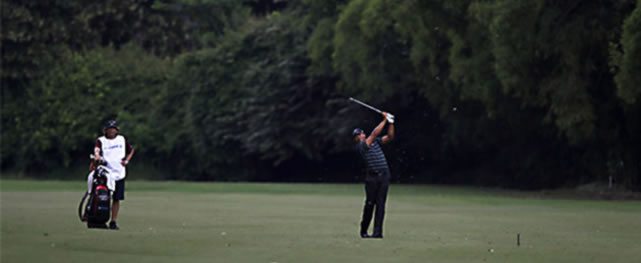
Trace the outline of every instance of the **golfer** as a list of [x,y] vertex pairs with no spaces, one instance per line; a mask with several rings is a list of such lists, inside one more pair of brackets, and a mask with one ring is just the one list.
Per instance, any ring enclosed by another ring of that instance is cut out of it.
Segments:
[[[361,221],[360,236],[363,238],[383,238],[383,225],[385,210],[385,205],[390,182],[391,173],[384,154],[381,148],[381,144],[389,143],[394,137],[394,125],[391,121],[388,126],[387,135],[379,137],[386,124],[388,124],[388,113],[382,112],[383,119],[368,137],[361,128],[354,129],[352,135],[358,151],[366,164],[366,171],[365,186],[366,198]],[[373,215],[375,209],[374,229],[372,236],[368,235],[369,226]]]

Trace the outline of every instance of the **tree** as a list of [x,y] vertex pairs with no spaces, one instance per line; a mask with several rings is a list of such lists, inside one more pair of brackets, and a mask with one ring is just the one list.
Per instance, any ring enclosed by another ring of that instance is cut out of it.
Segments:
[[613,63],[618,69],[615,79],[617,85],[619,97],[629,104],[635,104],[641,96],[641,74],[638,73],[641,67],[641,3],[637,3],[637,5],[633,12],[624,20],[623,27],[623,32],[621,38],[621,44],[622,50],[613,49],[612,52],[616,59]]
[[[14,157],[14,165],[19,169],[25,171],[39,171],[55,167],[67,167],[75,160],[81,159],[89,153],[95,139],[101,132],[101,127],[105,120],[114,118],[119,120],[124,131],[137,143],[144,145],[151,145],[154,137],[146,118],[149,114],[156,88],[163,82],[167,65],[166,61],[147,55],[137,47],[126,47],[117,52],[110,49],[100,49],[80,54],[68,52],[61,55],[64,59],[59,66],[45,74],[41,79],[34,81],[34,85],[28,89],[19,111],[14,118],[15,122],[13,138],[21,146],[7,149],[4,154]],[[140,151],[146,153],[143,147]]]

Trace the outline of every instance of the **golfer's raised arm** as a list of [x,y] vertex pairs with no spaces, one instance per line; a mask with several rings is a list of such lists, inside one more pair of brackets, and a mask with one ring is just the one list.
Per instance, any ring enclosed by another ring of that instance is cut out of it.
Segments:
[[382,137],[382,143],[384,144],[388,143],[394,139],[395,135],[395,130],[394,125],[393,123],[389,123],[387,133],[386,135]]
[[386,113],[383,112],[382,115],[383,115],[383,119],[379,125],[374,128],[376,129],[374,129],[366,140],[366,144],[369,146],[373,143],[375,139],[379,136],[382,131],[384,127],[387,122]]

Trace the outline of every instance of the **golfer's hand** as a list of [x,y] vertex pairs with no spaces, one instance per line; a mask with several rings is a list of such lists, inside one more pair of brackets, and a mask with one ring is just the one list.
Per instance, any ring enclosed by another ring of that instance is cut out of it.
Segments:
[[387,121],[388,119],[388,114],[389,113],[385,112],[380,113],[382,114],[384,120]]
[[394,116],[392,114],[385,112],[383,112],[385,118],[387,122],[393,124],[394,122]]
[[121,162],[122,166],[126,166],[128,163],[129,162],[125,159],[124,158]]

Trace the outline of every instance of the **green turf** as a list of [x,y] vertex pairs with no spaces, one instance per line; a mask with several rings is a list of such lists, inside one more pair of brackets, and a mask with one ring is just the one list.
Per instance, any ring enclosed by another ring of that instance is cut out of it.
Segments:
[[[127,201],[123,204],[120,231],[88,230],[80,223],[76,215],[77,204],[84,186],[82,181],[46,181],[0,180],[1,200],[1,262],[276,262],[575,262],[633,262],[641,257],[641,201],[604,201],[540,199],[536,194],[483,189],[446,187],[392,185],[389,197],[384,240],[362,240],[356,236],[363,199],[363,186],[356,184],[256,184],[222,183],[148,182],[128,181]],[[517,232],[521,234],[521,246],[516,245]]]

